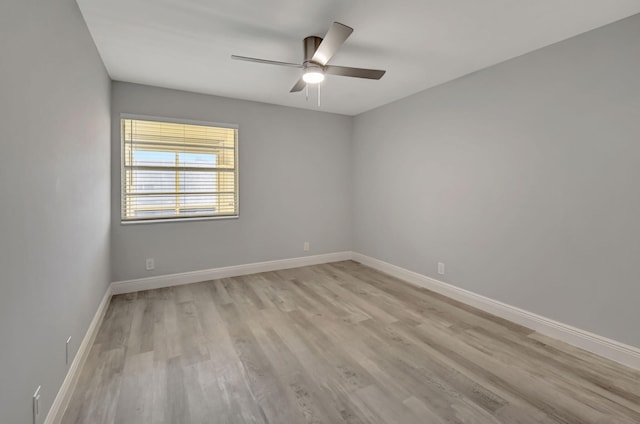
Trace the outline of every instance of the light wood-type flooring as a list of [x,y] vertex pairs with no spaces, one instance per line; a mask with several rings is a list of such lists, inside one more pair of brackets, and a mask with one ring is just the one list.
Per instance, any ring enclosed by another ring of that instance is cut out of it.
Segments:
[[312,423],[510,423],[640,423],[640,373],[353,262],[347,261],[114,296],[65,415],[63,424],[140,423],[260,423],[283,424]]

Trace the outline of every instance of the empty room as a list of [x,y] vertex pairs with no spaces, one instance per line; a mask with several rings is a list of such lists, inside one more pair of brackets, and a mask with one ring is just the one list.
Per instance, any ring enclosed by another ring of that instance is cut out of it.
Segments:
[[433,424],[640,424],[640,2],[636,0],[402,0],[394,2],[378,0],[0,0],[0,424]]

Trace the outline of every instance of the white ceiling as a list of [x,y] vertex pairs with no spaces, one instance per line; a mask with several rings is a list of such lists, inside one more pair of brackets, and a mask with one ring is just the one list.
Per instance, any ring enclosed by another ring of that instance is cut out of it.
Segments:
[[328,76],[322,87],[322,104],[319,110],[354,115],[497,63],[640,12],[640,0],[292,0],[77,0],[109,73],[112,79],[303,108],[317,109],[314,90],[307,103],[304,92],[290,94],[289,90],[301,74],[297,69],[230,60],[232,54],[301,63],[302,59],[302,39],[308,35],[324,36],[331,22],[338,21],[354,28],[354,32],[329,64],[385,69],[387,73],[380,81]]

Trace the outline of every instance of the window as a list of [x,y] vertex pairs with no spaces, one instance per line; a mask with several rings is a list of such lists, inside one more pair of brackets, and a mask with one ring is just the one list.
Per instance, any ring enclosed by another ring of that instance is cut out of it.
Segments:
[[122,115],[121,120],[122,158],[121,185],[121,222],[137,222],[211,217],[238,217],[238,184],[237,157],[238,135],[237,127],[228,125],[185,122],[167,122],[149,118],[139,119]]

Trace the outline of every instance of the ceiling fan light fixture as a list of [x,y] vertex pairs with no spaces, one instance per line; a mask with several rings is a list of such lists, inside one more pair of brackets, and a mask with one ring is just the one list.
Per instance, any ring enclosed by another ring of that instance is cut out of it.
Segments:
[[308,83],[309,84],[317,84],[322,82],[325,78],[324,74],[319,70],[317,69],[309,69],[304,72],[303,77],[304,82]]

